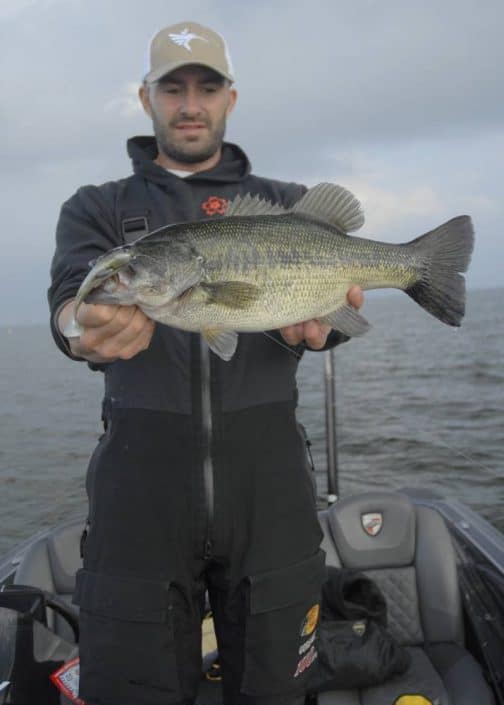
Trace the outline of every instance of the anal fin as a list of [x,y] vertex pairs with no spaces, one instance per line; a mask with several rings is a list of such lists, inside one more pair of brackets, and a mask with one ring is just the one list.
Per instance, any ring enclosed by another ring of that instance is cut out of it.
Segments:
[[330,313],[323,317],[319,318],[320,321],[329,325],[334,329],[339,331],[351,337],[357,337],[366,333],[371,327],[368,321],[354,308],[348,304],[344,304],[343,306]]
[[236,331],[219,329],[206,328],[201,330],[201,334],[207,343],[210,349],[223,360],[228,361],[232,358],[236,350],[238,339],[238,335]]

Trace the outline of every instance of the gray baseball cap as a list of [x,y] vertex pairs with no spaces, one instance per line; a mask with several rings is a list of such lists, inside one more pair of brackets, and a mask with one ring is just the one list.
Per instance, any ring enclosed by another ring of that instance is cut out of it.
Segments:
[[194,22],[183,22],[162,28],[153,38],[150,43],[147,71],[144,80],[151,84],[163,76],[183,66],[195,64],[202,65],[212,69],[231,81],[234,81],[233,69],[227,45],[222,36],[216,32],[204,26]]

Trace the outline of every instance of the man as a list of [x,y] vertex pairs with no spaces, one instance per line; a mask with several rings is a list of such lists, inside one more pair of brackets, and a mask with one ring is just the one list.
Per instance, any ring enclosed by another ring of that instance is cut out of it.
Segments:
[[[289,207],[301,197],[305,187],[252,176],[248,159],[239,147],[223,142],[226,121],[238,98],[227,48],[220,35],[190,21],[162,29],[150,44],[150,67],[140,91],[140,99],[153,124],[155,138],[138,137],[127,141],[135,175],[120,181],[81,189],[62,206],[49,294],[53,333],[58,346],[72,358],[85,360],[105,373],[104,432],[88,468],[89,523],[84,534],[84,569],[78,572],[75,599],[81,610],[81,697],[90,705],[138,705],[194,702],[200,674],[200,626],[206,588],[214,611],[226,703],[302,703],[305,679],[316,654],[313,645],[324,562],[311,482],[307,469],[304,441],[294,416],[297,397],[295,378],[298,359],[306,346],[317,350],[344,341],[344,337],[313,320],[284,328],[276,341],[261,334],[241,334],[234,359],[225,363],[210,352],[198,335],[155,324],[134,306],[82,305],[77,316],[84,333],[67,341],[62,333],[72,313],[72,301],[92,259],[112,247],[168,223],[220,217],[234,195],[250,193]],[[349,302],[360,307],[363,293],[356,287],[349,294]]]

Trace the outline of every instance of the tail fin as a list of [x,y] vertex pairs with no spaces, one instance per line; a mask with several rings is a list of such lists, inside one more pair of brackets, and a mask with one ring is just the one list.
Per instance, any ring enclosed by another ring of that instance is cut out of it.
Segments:
[[474,233],[471,218],[467,216],[458,216],[433,230],[408,243],[408,247],[415,248],[420,256],[425,258],[424,273],[416,283],[405,292],[430,313],[448,325],[459,326],[465,313],[465,280],[461,273],[467,271],[473,249]]

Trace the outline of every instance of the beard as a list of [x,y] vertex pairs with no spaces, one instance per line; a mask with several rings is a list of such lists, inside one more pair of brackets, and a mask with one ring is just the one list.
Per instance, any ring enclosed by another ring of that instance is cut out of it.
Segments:
[[[176,126],[178,122],[192,122],[186,118],[170,122],[167,128],[152,115],[154,132],[159,151],[172,160],[184,164],[195,164],[205,161],[215,155],[222,145],[226,127],[226,118],[224,114],[212,128],[206,120],[204,121],[208,131],[204,140],[196,139],[192,140],[176,139]],[[199,118],[193,122],[203,122]]]

